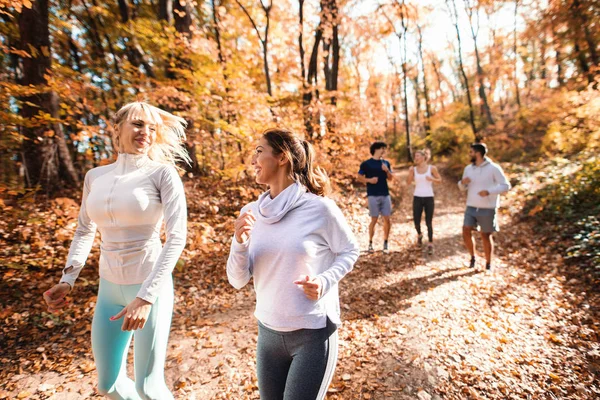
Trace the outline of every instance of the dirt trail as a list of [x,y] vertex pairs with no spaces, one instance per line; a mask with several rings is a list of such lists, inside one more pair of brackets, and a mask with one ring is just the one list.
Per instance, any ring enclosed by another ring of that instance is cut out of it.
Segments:
[[[332,399],[543,398],[593,398],[599,393],[597,327],[594,322],[586,320],[586,296],[576,290],[578,282],[567,282],[557,273],[548,273],[539,266],[551,262],[562,265],[559,257],[543,258],[536,249],[536,242],[523,240],[524,227],[510,226],[510,217],[501,213],[500,220],[503,231],[497,235],[497,255],[492,272],[485,272],[482,257],[474,270],[467,267],[468,257],[462,246],[461,228],[465,199],[453,182],[447,180],[436,187],[436,208],[434,220],[434,255],[427,255],[415,245],[416,237],[412,220],[412,195],[404,185],[406,170],[396,174],[396,200],[389,252],[366,253],[368,218],[363,197],[351,195],[338,199],[358,237],[363,251],[353,271],[340,285],[344,324],[340,330],[340,347],[338,367],[328,398]],[[176,275],[177,303],[166,370],[167,380],[178,399],[258,399],[254,360],[257,328],[253,317],[254,295],[250,287],[237,291],[224,287],[214,291],[199,290],[186,276]],[[78,366],[89,361],[89,355],[73,361],[73,371],[69,374],[46,373],[13,375],[14,390],[0,392],[12,399],[20,392],[25,398],[56,399],[80,399],[95,398],[93,365],[83,371]],[[382,249],[380,224],[374,242],[376,249]]]

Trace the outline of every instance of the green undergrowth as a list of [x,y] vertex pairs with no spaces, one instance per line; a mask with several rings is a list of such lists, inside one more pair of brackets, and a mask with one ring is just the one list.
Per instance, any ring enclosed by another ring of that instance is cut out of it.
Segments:
[[549,235],[554,235],[554,241],[567,259],[573,263],[600,275],[600,161],[596,156],[588,158],[555,162],[537,173],[533,180],[538,182],[538,186],[526,194],[523,210],[523,218],[534,218],[538,223],[538,229]]

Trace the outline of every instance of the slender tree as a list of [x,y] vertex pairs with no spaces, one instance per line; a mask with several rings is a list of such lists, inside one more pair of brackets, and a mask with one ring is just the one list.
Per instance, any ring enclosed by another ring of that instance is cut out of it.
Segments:
[[446,0],[447,9],[449,13],[456,32],[458,47],[457,53],[458,53],[459,68],[466,94],[469,110],[469,114],[471,127],[477,141],[482,139],[476,127],[475,118],[473,107],[473,103],[471,97],[469,81],[466,73],[462,55],[462,44],[458,20],[458,15],[455,0]]
[[261,44],[262,49],[263,63],[266,82],[267,92],[269,96],[273,96],[273,93],[269,68],[268,55],[269,35],[270,21],[270,15],[273,5],[272,0],[266,3],[262,0],[259,1],[266,18],[266,21],[263,34],[260,29],[259,29],[255,20],[250,14],[247,9],[239,0],[235,0],[239,7],[240,7],[251,23],[256,33]]
[[466,12],[468,17],[470,30],[474,45],[478,83],[478,92],[482,105],[483,113],[488,123],[492,125],[495,123],[492,116],[486,93],[484,79],[484,73],[482,65],[477,41],[479,28],[479,6],[478,2],[472,5],[471,0],[463,0],[464,2]]

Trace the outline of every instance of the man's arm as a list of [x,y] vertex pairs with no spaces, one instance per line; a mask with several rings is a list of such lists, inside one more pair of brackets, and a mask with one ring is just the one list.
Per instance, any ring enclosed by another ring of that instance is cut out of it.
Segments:
[[461,191],[467,191],[468,189],[468,185],[471,181],[470,178],[466,177],[467,170],[468,166],[464,169],[462,178],[459,182],[458,180],[458,186]]
[[489,194],[501,194],[507,192],[511,187],[510,183],[504,173],[500,166],[495,166],[493,174],[494,181],[494,185],[489,190]]
[[376,184],[378,180],[378,177],[368,178],[364,175],[359,173],[357,176],[357,180],[361,183],[367,184],[365,183]]
[[385,173],[386,173],[387,177],[389,180],[393,180],[394,178],[394,176],[391,169],[391,164],[388,168],[388,164],[387,162],[383,162],[382,164],[382,168]]

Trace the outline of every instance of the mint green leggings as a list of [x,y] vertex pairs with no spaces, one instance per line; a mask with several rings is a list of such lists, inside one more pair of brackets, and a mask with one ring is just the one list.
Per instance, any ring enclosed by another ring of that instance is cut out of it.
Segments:
[[[116,321],[110,321],[110,317],[114,316],[135,298],[141,285],[117,285],[101,278],[98,297],[92,324],[92,347],[99,379],[98,386],[99,392],[111,399],[122,400],[143,400],[150,399],[169,400],[174,398],[164,381],[164,368],[174,300],[172,278],[165,283],[157,299],[153,305],[144,329],[133,331],[121,331],[123,318]],[[128,351],[132,336],[134,337],[134,360],[135,382],[127,376],[126,369]]]

